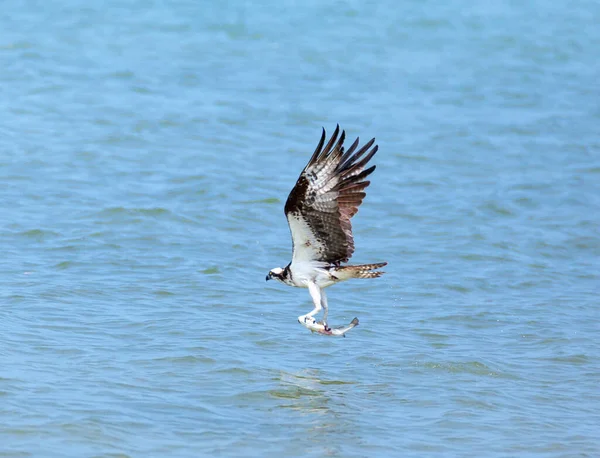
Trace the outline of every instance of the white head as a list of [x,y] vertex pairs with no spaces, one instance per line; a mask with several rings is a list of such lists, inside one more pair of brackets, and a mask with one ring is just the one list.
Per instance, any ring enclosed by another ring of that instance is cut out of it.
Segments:
[[277,267],[270,270],[266,277],[266,281],[273,279],[276,279],[283,283],[285,269],[278,267]]

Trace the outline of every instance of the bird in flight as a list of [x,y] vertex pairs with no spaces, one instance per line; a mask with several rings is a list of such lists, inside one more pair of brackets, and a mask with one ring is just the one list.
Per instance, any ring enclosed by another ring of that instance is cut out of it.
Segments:
[[[317,323],[314,316],[324,309],[323,324],[325,332],[332,330],[327,326],[328,304],[324,288],[352,278],[378,278],[385,272],[376,270],[385,266],[387,262],[357,265],[342,265],[348,262],[355,250],[351,222],[366,194],[365,190],[371,183],[365,179],[376,169],[375,165],[365,168],[378,149],[374,138],[360,148],[358,137],[346,152],[343,146],[346,132],[340,130],[338,125],[326,145],[326,133],[324,128],[320,140],[311,158],[300,175],[286,202],[284,209],[291,233],[293,246],[292,261],[284,268],[279,267],[269,270],[265,280],[275,279],[289,286],[308,288],[314,307],[312,311],[297,318],[301,324],[313,325]],[[355,318],[354,325],[359,324]]]

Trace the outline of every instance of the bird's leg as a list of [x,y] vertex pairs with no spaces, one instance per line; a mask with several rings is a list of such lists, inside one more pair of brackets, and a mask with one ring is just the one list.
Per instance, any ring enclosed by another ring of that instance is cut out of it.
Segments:
[[327,324],[328,310],[328,306],[327,297],[324,289],[321,292],[321,304],[324,309],[323,322],[324,327],[326,332],[330,331],[331,329]]
[[304,315],[298,317],[298,321],[302,323],[306,323],[308,321],[312,321],[312,323],[315,323],[314,315],[316,315],[322,309],[321,304],[321,290],[316,284],[311,282],[308,285],[309,292],[313,300],[314,305],[314,309],[310,312],[308,314]]

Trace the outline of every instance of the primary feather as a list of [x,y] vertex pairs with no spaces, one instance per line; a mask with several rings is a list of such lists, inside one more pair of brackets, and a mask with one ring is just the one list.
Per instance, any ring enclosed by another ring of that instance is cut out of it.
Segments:
[[349,261],[354,251],[354,241],[352,231],[351,219],[356,213],[365,196],[365,190],[371,183],[365,179],[375,170],[375,165],[365,169],[366,165],[378,150],[378,145],[373,146],[375,139],[371,140],[356,152],[359,141],[358,137],[346,152],[344,149],[345,131],[340,134],[338,125],[329,141],[324,147],[326,135],[324,128],[320,141],[311,158],[300,175],[286,202],[284,210],[289,223],[293,244],[293,253],[292,262],[305,261],[319,261],[332,264],[337,264]]

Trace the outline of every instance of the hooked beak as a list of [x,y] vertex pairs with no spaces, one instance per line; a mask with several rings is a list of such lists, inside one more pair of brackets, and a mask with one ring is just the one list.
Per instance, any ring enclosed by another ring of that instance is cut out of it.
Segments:
[[270,281],[268,280],[272,279],[272,274],[269,272],[266,277],[266,281]]

